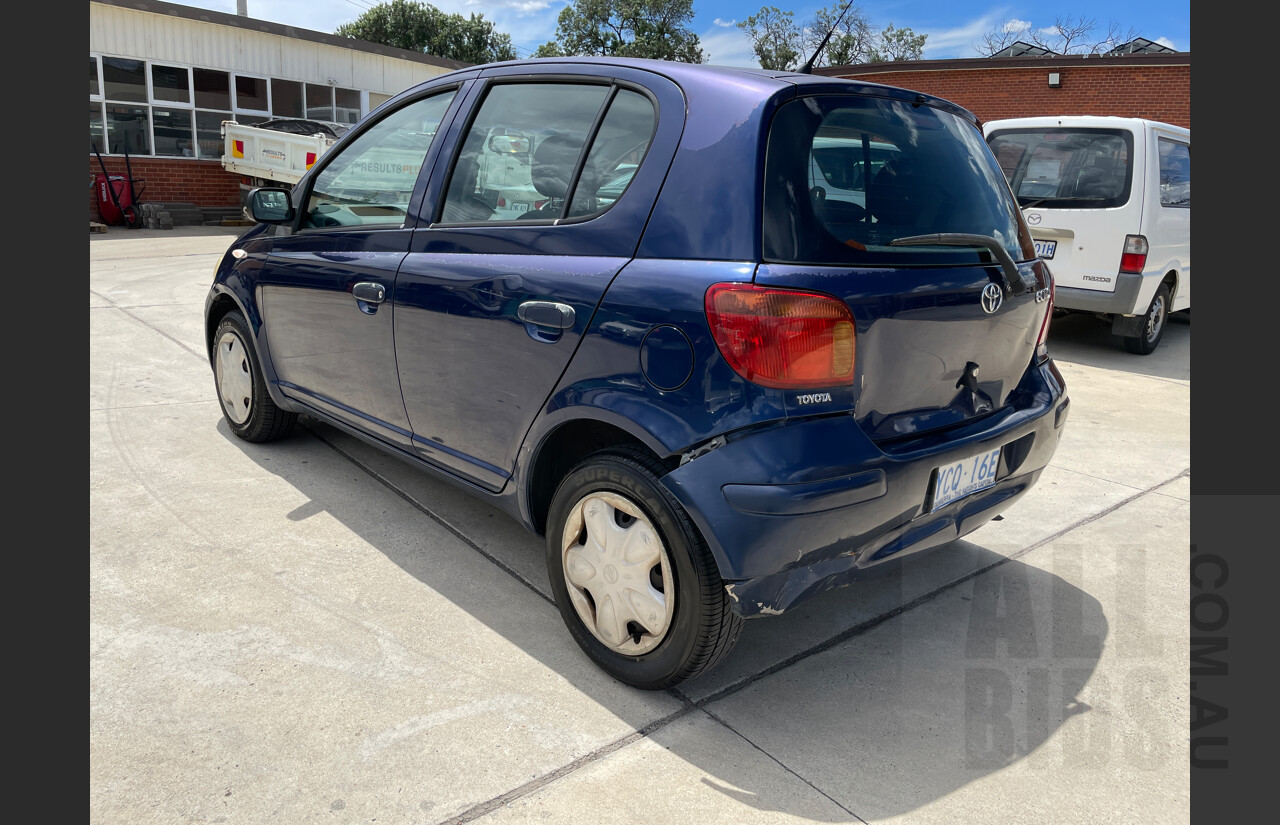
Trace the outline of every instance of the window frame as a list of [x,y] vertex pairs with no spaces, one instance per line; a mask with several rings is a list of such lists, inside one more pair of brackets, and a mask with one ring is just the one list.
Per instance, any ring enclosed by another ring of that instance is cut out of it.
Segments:
[[[289,234],[321,235],[359,231],[396,231],[413,229],[417,223],[423,195],[438,160],[443,137],[455,118],[460,107],[467,100],[468,80],[459,80],[442,86],[429,88],[396,106],[374,120],[353,125],[337,144],[324,152],[316,164],[300,182],[306,185],[293,187],[294,219],[287,224]],[[336,159],[363,135],[386,119],[416,104],[444,94],[452,94],[452,99],[442,116],[414,183],[406,208],[404,219],[400,224],[373,224],[354,226],[320,227],[302,226],[306,208],[318,179]]]

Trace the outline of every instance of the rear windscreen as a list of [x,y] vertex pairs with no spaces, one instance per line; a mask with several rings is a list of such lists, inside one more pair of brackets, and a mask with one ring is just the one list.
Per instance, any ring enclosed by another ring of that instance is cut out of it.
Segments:
[[1132,177],[1131,165],[1133,138],[1128,130],[1077,128],[1060,127],[993,131],[988,142],[1021,207],[1060,208],[1105,208],[1121,206],[1129,200]]
[[896,100],[863,96],[824,95],[798,99],[780,106],[771,126],[765,163],[764,258],[774,262],[861,265],[968,264],[987,262],[991,254],[980,247],[932,246],[891,246],[893,240],[938,233],[976,234],[994,238],[1016,261],[1034,258],[1033,247],[1022,226],[999,168],[975,125],[947,111]]

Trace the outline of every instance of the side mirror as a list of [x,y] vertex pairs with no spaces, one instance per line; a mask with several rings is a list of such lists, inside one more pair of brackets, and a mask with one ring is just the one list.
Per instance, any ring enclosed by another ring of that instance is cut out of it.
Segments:
[[262,187],[251,190],[248,197],[249,211],[253,220],[261,222],[278,224],[290,221],[294,216],[294,210],[291,203],[291,192],[285,188]]

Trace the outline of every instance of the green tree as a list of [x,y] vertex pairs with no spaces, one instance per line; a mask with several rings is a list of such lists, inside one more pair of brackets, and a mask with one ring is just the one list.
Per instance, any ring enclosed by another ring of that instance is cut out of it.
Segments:
[[870,50],[866,62],[882,62],[904,60],[920,60],[928,34],[917,35],[909,28],[896,28],[890,23],[881,33],[878,40]]
[[637,57],[701,64],[705,59],[698,36],[689,27],[693,17],[692,0],[575,0],[558,15],[555,39],[539,47],[535,57],[567,56],[608,56]]
[[393,0],[379,4],[362,14],[353,22],[339,26],[334,34],[474,64],[515,59],[516,55],[510,35],[496,31],[493,23],[480,14],[472,13],[468,19],[457,13],[447,14],[429,4],[412,0]]
[[866,62],[875,38],[875,29],[871,26],[867,15],[860,6],[852,5],[844,14],[844,3],[838,0],[829,8],[820,9],[805,28],[803,40],[806,53],[811,54],[816,50],[829,30],[835,29],[825,48],[815,61],[814,66],[835,65],[847,65]]
[[783,11],[776,7],[762,7],[758,13],[747,18],[737,24],[750,40],[755,54],[762,68],[768,70],[788,71],[798,67],[801,47],[803,43],[801,31],[794,22],[792,10]]

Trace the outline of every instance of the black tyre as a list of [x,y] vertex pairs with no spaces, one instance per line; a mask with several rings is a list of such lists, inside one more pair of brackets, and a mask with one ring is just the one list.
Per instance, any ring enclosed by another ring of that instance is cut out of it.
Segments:
[[1168,322],[1170,298],[1169,285],[1161,283],[1144,317],[1140,333],[1136,336],[1123,338],[1125,348],[1132,353],[1146,355],[1155,350],[1163,336]]
[[217,394],[225,417],[232,431],[241,438],[251,442],[264,442],[277,439],[287,434],[293,427],[297,418],[296,414],[282,410],[274,403],[267,390],[260,365],[245,318],[239,311],[232,311],[221,320],[215,332],[212,359]]
[[142,218],[140,213],[136,206],[132,204],[123,208],[123,214],[125,225],[129,228],[142,228]]
[[739,638],[743,620],[733,613],[714,559],[700,534],[680,504],[658,481],[667,469],[646,452],[633,448],[616,448],[588,456],[568,474],[557,489],[550,508],[547,531],[547,562],[554,599],[573,638],[595,663],[618,680],[638,688],[652,690],[668,688],[707,671],[726,655]]

